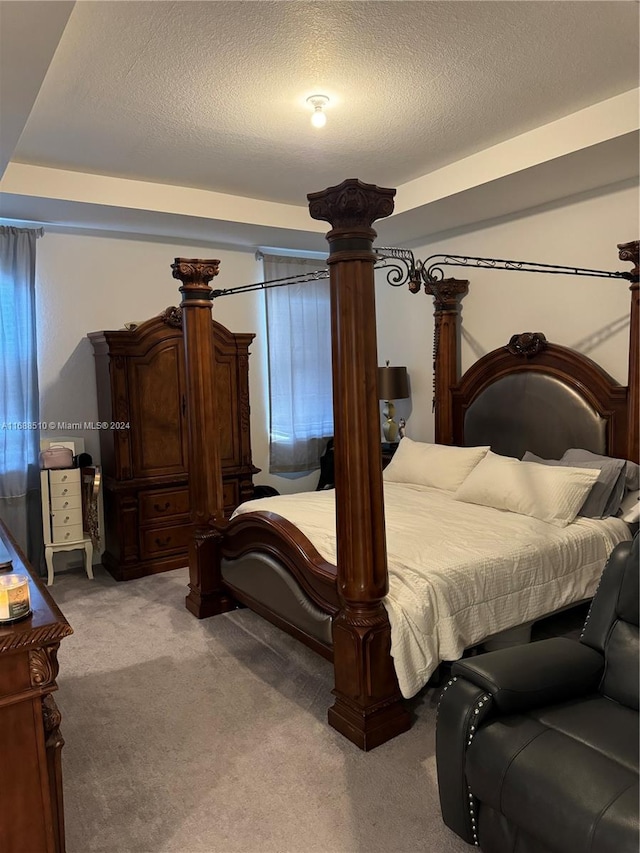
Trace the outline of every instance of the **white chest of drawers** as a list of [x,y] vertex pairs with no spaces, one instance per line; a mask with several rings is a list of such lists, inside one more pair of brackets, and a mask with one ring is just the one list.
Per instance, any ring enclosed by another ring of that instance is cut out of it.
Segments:
[[85,568],[89,578],[93,578],[92,565],[93,548],[90,536],[83,531],[83,520],[80,469],[53,469],[41,471],[42,510],[45,556],[48,572],[48,585],[53,584],[54,572],[53,558],[55,552],[82,549],[85,553]]

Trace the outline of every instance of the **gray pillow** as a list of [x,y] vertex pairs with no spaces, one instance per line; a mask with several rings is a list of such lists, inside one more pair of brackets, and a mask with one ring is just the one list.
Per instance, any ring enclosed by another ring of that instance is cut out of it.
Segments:
[[622,459],[616,459],[603,455],[596,454],[586,450],[580,449],[571,449],[566,451],[562,458],[563,461],[569,461],[569,464],[581,467],[579,460],[590,461],[600,461],[607,462],[611,461],[622,462],[625,466],[624,470],[625,478],[625,489],[628,491],[635,491],[640,489],[640,466],[633,461]]
[[523,457],[523,461],[537,462],[541,464],[565,467],[574,467],[600,470],[600,475],[587,496],[577,515],[592,518],[605,518],[617,514],[625,492],[625,470],[626,460],[616,459],[604,456],[599,456],[588,451],[579,449],[572,449],[565,452],[561,460],[545,460],[527,451]]

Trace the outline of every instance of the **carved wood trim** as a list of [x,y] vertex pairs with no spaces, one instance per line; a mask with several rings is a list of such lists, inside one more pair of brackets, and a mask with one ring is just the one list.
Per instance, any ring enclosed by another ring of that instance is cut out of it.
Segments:
[[619,259],[623,261],[629,261],[634,265],[632,270],[630,271],[637,281],[640,276],[640,241],[636,240],[625,243],[618,244],[617,247],[619,251]]
[[54,834],[55,853],[65,853],[65,836],[61,756],[61,751],[65,742],[59,728],[62,717],[51,694],[46,694],[42,700],[42,708],[46,755],[47,759],[47,770],[51,799]]
[[170,306],[160,315],[163,322],[173,328],[177,328],[182,329],[182,308],[180,307]]
[[547,339],[543,333],[538,332],[534,333],[521,333],[512,336],[506,347],[507,351],[512,355],[528,359],[536,356],[544,350],[547,346]]
[[42,699],[42,707],[44,731],[47,737],[58,729],[62,720],[62,716],[51,694],[46,694]]
[[54,684],[59,670],[57,655],[59,644],[34,649],[29,651],[29,663],[30,681],[33,688],[42,688]]
[[57,642],[73,633],[73,629],[66,623],[56,623],[50,625],[10,635],[0,636],[0,653],[30,646],[42,646],[53,642]]

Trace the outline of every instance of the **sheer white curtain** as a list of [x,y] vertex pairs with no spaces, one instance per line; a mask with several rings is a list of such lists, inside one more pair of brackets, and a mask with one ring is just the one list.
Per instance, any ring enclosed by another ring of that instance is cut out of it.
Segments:
[[[0,515],[32,561],[36,562],[37,544],[41,536],[41,522],[38,518],[39,498],[39,430],[32,427],[39,421],[39,403],[37,369],[35,296],[35,271],[36,239],[43,234],[43,230],[0,226],[0,427]],[[33,525],[28,524],[31,518],[35,519]]]
[[[268,350],[270,412],[270,471],[274,473],[293,473],[310,471],[319,468],[319,460],[327,441],[333,434],[333,416],[329,279],[265,289]],[[324,263],[320,260],[264,255],[264,276],[268,281],[324,268]]]

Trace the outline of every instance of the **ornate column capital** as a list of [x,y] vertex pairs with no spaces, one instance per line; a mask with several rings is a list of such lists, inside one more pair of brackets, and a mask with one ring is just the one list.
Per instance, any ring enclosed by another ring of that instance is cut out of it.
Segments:
[[175,262],[171,265],[173,277],[181,281],[182,285],[179,289],[183,294],[184,299],[210,298],[212,291],[208,283],[218,274],[220,261],[216,259],[199,259],[175,258]]
[[448,278],[436,282],[432,281],[427,281],[424,286],[425,293],[434,297],[434,303],[436,310],[440,311],[445,310],[457,309],[458,298],[465,295],[468,291],[469,287],[469,281],[452,278]]
[[358,230],[370,230],[373,222],[378,219],[387,217],[393,212],[396,189],[378,187],[376,185],[364,183],[357,179],[347,179],[339,185],[328,188],[322,191],[308,194],[310,216],[315,219],[328,221],[336,233],[335,236],[340,236],[340,232]]
[[634,266],[630,273],[635,276],[635,281],[637,282],[640,276],[640,271],[639,267],[640,261],[640,241],[633,241],[616,245],[619,250],[619,259],[623,261],[630,261]]

